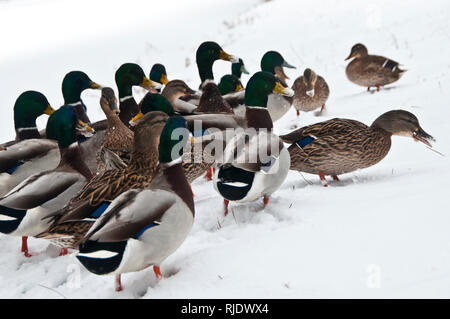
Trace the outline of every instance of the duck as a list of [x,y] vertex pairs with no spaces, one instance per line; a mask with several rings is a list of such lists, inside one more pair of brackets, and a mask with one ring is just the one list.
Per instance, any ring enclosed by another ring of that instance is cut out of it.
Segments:
[[14,123],[16,134],[16,140],[3,144],[3,150],[0,151],[0,196],[4,195],[14,187],[37,170],[47,167],[54,167],[58,164],[57,144],[53,141],[42,138],[40,133],[37,128],[36,121],[37,117],[45,114],[50,116],[54,111],[47,99],[42,93],[35,91],[24,91],[17,99],[14,105]]
[[133,141],[133,131],[128,128],[119,118],[119,110],[117,106],[117,101],[113,89],[105,86],[102,90],[102,96],[100,100],[100,104],[108,122],[108,127],[105,133],[106,135],[105,139],[100,149],[97,153],[97,174],[109,169],[117,167],[117,162],[126,164],[129,162]]
[[169,117],[174,115],[173,109],[166,99],[159,94],[155,94],[146,96],[140,112],[133,119],[131,123],[134,127],[133,149],[129,163],[124,168],[107,170],[93,177],[62,209],[55,211],[47,217],[51,225],[46,231],[36,237],[50,240],[54,244],[67,249],[77,249],[79,243],[96,219],[100,217],[115,198],[130,189],[142,189],[148,186],[154,177],[158,159],[158,145],[161,132]]
[[[166,85],[169,81],[167,77],[167,74],[166,69],[164,65],[159,63],[155,63],[152,67],[149,74],[149,79],[162,85]],[[160,88],[156,90],[159,94],[161,92],[161,88]]]
[[309,68],[306,68],[301,76],[296,79],[292,87],[295,93],[294,95],[292,104],[296,110],[297,116],[300,116],[300,111],[308,112],[320,108],[320,114],[324,111],[329,94],[329,88],[327,83],[324,78],[317,74]]
[[[277,51],[272,50],[266,52],[263,56],[260,63],[262,71],[270,72],[276,76],[285,87],[288,85],[286,81],[290,78],[284,73],[284,68],[296,69],[296,67],[287,62],[281,54]],[[284,116],[289,110],[292,104],[293,98],[288,96],[284,96],[277,94],[270,94],[267,106],[268,110],[271,116],[273,122],[275,122]]]
[[[224,132],[231,128],[237,129],[231,140],[226,140],[223,156],[217,155],[213,180],[214,188],[224,199],[224,214],[227,215],[229,202],[249,202],[263,197],[264,207],[268,204],[270,195],[275,192],[286,178],[290,165],[289,153],[276,135],[272,132],[273,123],[267,108],[269,94],[275,93],[293,96],[293,90],[284,86],[272,73],[261,71],[254,74],[247,83],[245,94],[245,113],[240,116],[233,114],[209,114],[185,116],[190,132],[194,129],[196,121],[202,120],[202,129],[215,128]],[[263,148],[269,152],[264,159],[259,152]],[[247,155],[251,159],[255,158],[255,163],[250,163],[244,159]]]
[[81,94],[84,90],[89,89],[101,89],[102,86],[95,82],[91,80],[85,72],[81,71],[71,71],[64,76],[62,83],[62,91],[65,105],[72,105],[76,112],[79,119],[80,120],[85,123],[89,123],[91,122],[86,112],[87,108],[81,98]]
[[140,86],[152,92],[156,92],[156,90],[161,88],[161,84],[151,80],[145,76],[144,72],[140,66],[134,63],[123,63],[117,70],[115,74],[115,79],[119,94],[119,106],[120,110],[119,117],[124,124],[128,126],[131,119],[138,114],[139,108],[137,103],[132,94],[132,86]]
[[[223,50],[221,46],[215,42],[211,41],[207,41],[202,43],[201,43],[196,52],[196,62],[199,75],[201,82],[199,88],[201,89],[205,81],[210,80],[214,81],[213,69],[212,68],[215,61],[220,60],[229,61],[233,63],[239,62],[239,60],[236,56],[229,54]],[[182,97],[180,99],[193,105],[198,105],[201,94],[201,92],[197,92],[199,94]]]
[[376,87],[376,91],[380,91],[380,87],[393,83],[399,80],[407,70],[401,69],[399,63],[383,56],[369,55],[366,47],[362,43],[357,43],[352,48],[349,56],[344,61],[353,60],[347,65],[346,70],[347,78],[352,82],[360,86],[367,87],[369,92],[371,87]]
[[219,60],[229,61],[233,63],[239,62],[239,58],[233,55],[229,54],[224,51],[220,45],[215,42],[211,41],[208,41],[201,43],[196,52],[196,61],[200,78],[202,84],[207,80],[214,80],[214,76],[213,74],[212,67],[215,61]]
[[71,197],[75,195],[92,176],[90,171],[83,161],[83,157],[77,139],[77,134],[92,135],[93,129],[78,119],[76,109],[70,105],[63,105],[49,117],[45,135],[57,141],[61,156],[60,162],[56,168],[32,175],[0,198],[0,232],[6,234],[14,236],[22,236],[22,251],[27,258],[31,256],[28,250],[27,237],[37,235],[47,228],[49,224],[41,219],[51,212],[64,206]]
[[186,143],[187,139],[183,137],[173,140],[172,134],[176,129],[186,129],[186,122],[181,116],[172,116],[166,123],[159,139],[158,163],[155,176],[149,186],[143,189],[131,189],[116,198],[105,212],[95,223],[80,243],[76,258],[89,271],[98,275],[115,275],[115,291],[123,290],[120,276],[124,273],[139,271],[152,265],[155,274],[158,279],[162,278],[161,263],[176,250],[184,241],[192,228],[195,212],[193,197],[181,165],[181,149],[175,150],[178,146]]
[[238,58],[238,62],[232,63],[232,72],[231,74],[235,76],[239,79],[241,79],[242,73],[247,74],[249,74],[249,72],[246,68],[242,59],[243,58]]
[[431,142],[436,140],[424,131],[415,115],[405,110],[392,110],[381,115],[369,126],[355,120],[337,118],[307,126],[296,130],[288,134],[280,136],[283,142],[290,144],[288,148],[291,159],[291,169],[302,172],[319,175],[323,186],[328,187],[325,175],[331,175],[335,181],[339,181],[338,175],[369,167],[381,161],[388,153],[391,147],[391,139],[393,135],[409,137],[416,141],[424,143],[427,147],[432,147]]
[[222,96],[228,94],[242,91],[244,88],[239,78],[236,76],[232,74],[227,74],[222,77],[218,85],[218,88]]
[[192,113],[197,107],[197,106],[179,99],[181,97],[185,97],[193,95],[197,93],[196,91],[192,89],[182,80],[176,79],[177,80],[172,80],[167,83],[161,93],[161,95],[165,97],[171,104],[175,110],[179,113]]

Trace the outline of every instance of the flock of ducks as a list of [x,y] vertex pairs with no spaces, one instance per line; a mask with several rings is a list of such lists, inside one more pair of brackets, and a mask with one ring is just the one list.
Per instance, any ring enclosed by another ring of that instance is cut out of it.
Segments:
[[[65,104],[55,111],[44,95],[35,91],[26,91],[17,98],[14,107],[14,120],[16,139],[0,146],[0,233],[22,237],[22,251],[27,258],[33,255],[28,249],[27,236],[46,239],[61,247],[61,256],[70,250],[77,250],[76,257],[89,271],[99,275],[116,274],[116,291],[123,290],[119,274],[137,271],[152,266],[157,277],[162,278],[160,264],[179,247],[188,235],[194,221],[195,207],[190,183],[203,175],[213,181],[214,188],[223,198],[226,215],[229,202],[248,202],[263,198],[264,206],[268,204],[270,195],[281,186],[290,169],[319,175],[323,185],[327,186],[326,175],[338,180],[339,175],[373,165],[383,159],[391,148],[391,135],[407,136],[430,147],[433,138],[422,129],[415,115],[403,110],[395,110],[382,114],[369,126],[355,120],[337,118],[300,128],[286,135],[278,136],[273,131],[273,123],[285,115],[292,106],[298,113],[324,109],[329,95],[329,88],[324,78],[308,68],[288,87],[284,68],[294,68],[277,51],[268,51],[261,59],[261,70],[252,75],[244,89],[240,77],[247,73],[243,60],[227,53],[216,42],[203,42],[195,54],[201,83],[200,90],[193,90],[182,80],[169,81],[164,65],[155,64],[147,77],[141,67],[133,63],[124,63],[115,73],[118,99],[112,89],[93,82],[84,72],[72,71],[65,76],[61,87]],[[349,80],[363,87],[380,87],[398,80],[404,72],[395,61],[380,56],[370,55],[364,45],[356,44],[351,51],[346,73]],[[101,89],[100,105],[107,119],[94,123],[89,120],[80,94],[87,89]],[[214,81],[212,64],[219,59],[232,62],[232,73],[223,76],[217,85]],[[132,94],[133,86],[141,86],[149,91],[138,104]],[[222,155],[205,152],[212,141],[220,141],[224,150]],[[50,115],[45,131],[38,131],[35,119],[43,114]],[[230,139],[216,138],[228,129],[237,129]],[[179,129],[190,130],[189,137],[173,134]],[[260,156],[259,149],[269,150],[266,157]],[[195,127],[199,120],[202,124],[201,131]],[[244,145],[245,154],[240,151],[239,144]],[[245,155],[254,155],[252,162]],[[247,135],[249,129],[256,133]]]

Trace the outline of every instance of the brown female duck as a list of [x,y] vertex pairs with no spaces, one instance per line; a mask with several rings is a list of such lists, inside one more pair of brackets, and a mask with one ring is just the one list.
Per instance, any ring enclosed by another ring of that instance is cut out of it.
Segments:
[[358,43],[352,47],[350,55],[345,60],[353,59],[348,65],[346,69],[346,75],[350,81],[358,85],[366,87],[370,90],[370,87],[376,87],[378,92],[381,86],[387,85],[397,81],[406,71],[399,68],[399,63],[390,59],[381,56],[373,55],[369,55],[366,47],[362,44]]
[[326,102],[329,96],[329,88],[324,78],[318,75],[311,69],[307,68],[304,72],[303,75],[296,79],[292,87],[295,93],[293,100],[293,105],[297,112],[298,117],[301,111],[307,112],[312,111],[318,108],[321,108],[320,113],[324,110]]
[[101,216],[113,199],[129,189],[142,189],[148,186],[152,180],[157,166],[159,137],[164,126],[169,117],[165,112],[155,111],[147,114],[140,119],[134,130],[133,150],[129,165],[123,169],[105,171],[91,179],[76,196],[72,198],[64,208],[51,215],[53,223],[49,230],[36,237],[52,240],[56,244],[66,248],[76,249],[78,243],[92,225],[95,219]]
[[100,101],[101,107],[107,119],[108,127],[106,130],[105,139],[100,149],[97,153],[97,172],[100,173],[115,166],[110,167],[114,162],[107,157],[117,155],[126,165],[129,161],[133,143],[133,132],[119,119],[119,111],[117,105],[117,101],[113,89],[105,86],[102,90],[102,95]]
[[431,147],[430,141],[434,141],[433,137],[428,134],[422,129],[416,116],[405,110],[394,110],[383,114],[376,119],[370,127],[358,121],[347,119],[333,119],[304,127],[280,137],[284,142],[292,145],[288,148],[291,158],[291,169],[319,175],[324,185],[328,186],[324,175],[331,175],[337,181],[338,175],[369,167],[381,161],[389,152],[391,145],[391,136],[396,135],[410,137]]

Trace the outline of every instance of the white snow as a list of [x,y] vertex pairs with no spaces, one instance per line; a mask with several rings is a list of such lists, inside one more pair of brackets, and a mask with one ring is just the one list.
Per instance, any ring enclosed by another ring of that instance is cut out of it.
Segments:
[[[169,79],[182,78],[195,89],[200,85],[195,63],[195,50],[202,41],[215,40],[229,53],[242,57],[250,73],[258,71],[261,57],[268,50],[278,50],[297,70],[286,69],[291,85],[307,66],[326,79],[331,92],[326,115],[319,117],[304,113],[297,119],[293,108],[275,125],[278,133],[287,133],[294,125],[301,126],[336,117],[357,119],[367,124],[386,111],[401,108],[415,113],[425,130],[436,138],[435,148],[446,155],[450,154],[449,118],[450,80],[450,2],[441,0],[392,2],[387,0],[367,1],[230,0],[226,1],[146,1],[130,0],[125,3],[99,0],[14,0],[0,3],[0,27],[3,31],[0,60],[2,118],[0,130],[3,141],[14,138],[12,107],[17,96],[24,90],[35,89],[45,94],[55,108],[62,104],[61,81],[66,72],[77,69],[85,71],[95,82],[114,87],[114,72],[122,62],[138,62],[147,74],[153,63],[165,63]],[[194,182],[196,214],[192,231],[182,246],[160,266],[165,278],[158,282],[151,269],[123,275],[124,292],[115,293],[113,276],[97,276],[86,271],[73,256],[56,257],[58,253],[43,240],[30,239],[30,250],[42,253],[27,260],[20,252],[20,238],[0,235],[0,298],[232,298],[417,298],[450,298],[450,213],[447,202],[450,161],[405,137],[394,137],[391,151],[383,161],[370,168],[341,176],[341,182],[330,181],[328,188],[323,188],[317,176],[290,171],[287,179],[264,210],[262,200],[248,204],[230,205],[233,211],[225,219],[222,214],[222,201],[210,183],[201,178]],[[408,71],[401,80],[378,93],[370,93],[346,80],[344,60],[356,42],[365,43],[370,53],[383,55],[401,63]],[[82,94],[92,120],[102,118],[98,91],[89,90]],[[230,63],[219,61],[213,66],[216,80],[230,71]],[[43,128],[47,118],[41,117],[38,124]],[[250,76],[243,75],[244,85]]]

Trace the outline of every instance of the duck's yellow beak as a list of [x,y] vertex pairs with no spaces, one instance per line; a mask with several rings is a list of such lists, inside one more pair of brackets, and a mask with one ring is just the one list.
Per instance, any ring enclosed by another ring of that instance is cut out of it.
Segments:
[[144,77],[140,85],[142,87],[148,90],[153,89],[159,89],[163,86],[161,84],[151,80],[145,76]]
[[243,86],[239,83],[239,85],[238,83],[235,89],[235,92],[238,92],[244,90]]
[[92,127],[80,120],[79,119],[78,124],[79,126],[85,130],[89,132],[94,133],[95,131]]
[[191,136],[190,135],[189,139],[191,143],[195,143],[195,138]]
[[235,63],[239,62],[239,60],[236,56],[232,55],[229,54],[222,50],[220,50],[220,59],[222,60],[229,61],[233,63]]
[[165,85],[170,81],[167,79],[167,75],[166,74],[162,74],[160,78],[160,83],[164,84]]
[[51,106],[49,103],[43,113],[47,115],[51,115],[54,111],[55,113],[55,111]]
[[92,81],[90,87],[92,89],[100,89],[103,87],[97,83]]
[[291,89],[287,87],[285,87],[278,81],[277,81],[273,90],[274,93],[276,93],[284,95],[289,96],[289,97],[294,95],[294,91]]
[[138,120],[144,116],[144,115],[140,110],[139,112],[136,116],[132,118],[132,121],[131,119],[129,123],[131,126],[135,126],[136,125]]

